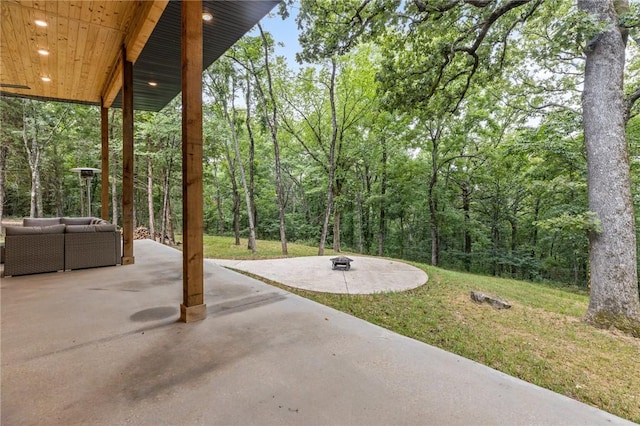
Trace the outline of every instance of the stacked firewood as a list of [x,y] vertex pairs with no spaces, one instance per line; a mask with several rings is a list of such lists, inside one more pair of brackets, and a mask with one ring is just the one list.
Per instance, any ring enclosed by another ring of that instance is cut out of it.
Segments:
[[135,229],[134,234],[133,236],[134,240],[145,239],[150,239],[151,237],[149,230],[145,227],[144,226],[140,226]]

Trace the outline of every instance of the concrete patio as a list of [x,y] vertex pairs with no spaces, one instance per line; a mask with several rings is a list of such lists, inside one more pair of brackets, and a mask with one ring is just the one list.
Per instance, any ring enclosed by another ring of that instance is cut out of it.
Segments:
[[330,267],[332,256],[310,256],[294,258],[249,260],[212,259],[216,264],[255,275],[291,287],[326,293],[351,294],[367,294],[404,291],[416,288],[427,283],[428,278],[426,273],[422,270],[403,262],[377,257],[349,256],[353,257],[351,269],[347,271],[339,269],[333,271]]
[[113,425],[128,424],[161,425],[354,424],[358,425],[543,424],[632,424],[612,415],[422,343],[398,335],[358,319],[246,277],[205,260],[205,300],[209,317],[192,325],[177,322],[182,295],[182,257],[179,251],[146,240],[135,242],[135,265],[36,275],[1,279],[1,425]]

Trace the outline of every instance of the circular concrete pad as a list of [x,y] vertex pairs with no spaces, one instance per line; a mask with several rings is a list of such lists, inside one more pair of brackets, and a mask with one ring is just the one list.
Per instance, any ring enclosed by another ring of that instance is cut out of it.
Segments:
[[368,294],[392,291],[403,291],[418,287],[426,283],[428,279],[426,272],[413,266],[401,262],[381,258],[363,257],[348,255],[353,260],[349,272],[341,269],[333,270],[330,259],[335,256],[318,256],[262,260],[231,260],[213,259],[212,261],[219,265],[243,271],[292,287],[321,292],[347,294]]

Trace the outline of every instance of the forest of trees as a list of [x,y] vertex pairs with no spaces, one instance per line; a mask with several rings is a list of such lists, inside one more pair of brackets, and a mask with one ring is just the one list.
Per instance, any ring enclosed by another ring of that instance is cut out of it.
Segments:
[[[205,159],[204,212],[206,234],[249,238],[248,248],[260,252],[254,238],[280,240],[285,254],[287,241],[304,242],[323,248],[413,260],[463,271],[587,287],[590,279],[590,233],[599,232],[602,224],[589,205],[588,145],[585,141],[585,46],[603,27],[588,16],[588,2],[546,1],[461,1],[439,2],[406,1],[406,7],[398,1],[371,1],[327,3],[306,0],[295,4],[304,49],[296,65],[274,55],[275,39],[261,28],[246,36],[203,74]],[[100,167],[100,116],[99,107],[2,97],[0,101],[1,122],[0,175],[0,217],[84,215],[82,183],[71,167]],[[135,223],[171,240],[181,227],[181,119],[179,98],[157,113],[135,112],[136,174]],[[628,107],[622,126],[628,164],[615,164],[628,174],[634,212],[640,211],[640,120],[632,98],[640,85],[638,45],[629,37],[624,78]],[[110,110],[111,218],[120,224],[121,110]],[[625,21],[633,30],[636,15],[630,12]],[[100,193],[100,179],[93,179],[93,194]],[[100,212],[99,197],[94,198],[93,213]],[[640,224],[635,213],[635,245]]]

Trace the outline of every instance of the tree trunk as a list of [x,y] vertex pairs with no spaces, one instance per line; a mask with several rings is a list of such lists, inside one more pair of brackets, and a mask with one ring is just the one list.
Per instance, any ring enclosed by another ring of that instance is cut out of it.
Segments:
[[[65,196],[63,184],[64,179],[62,175],[64,173],[60,169],[60,162],[56,161],[51,171],[53,175],[55,189],[52,190],[55,192],[55,198],[56,216],[60,217],[64,216],[64,200]],[[52,155],[54,159],[60,159],[61,157],[57,149],[58,145],[53,143],[52,150]]]
[[340,178],[336,178],[335,183],[333,187],[334,192],[333,201],[334,199],[333,206],[333,249],[336,253],[341,251],[341,207],[339,203],[335,203],[341,193],[344,181]]
[[[538,233],[538,226],[533,226],[531,241],[531,248],[532,246],[531,255],[534,260],[537,258]],[[534,214],[532,223],[536,223],[539,219],[540,209],[542,200],[541,200],[540,196],[536,196],[534,207]]]
[[[517,244],[517,219],[514,212],[513,216],[509,221],[511,228],[511,248],[510,246],[511,254],[511,261],[513,262],[516,260]],[[516,265],[512,263],[511,267],[511,271],[512,277],[516,277],[518,273],[518,269]]]
[[331,111],[332,115],[332,135],[330,143],[329,164],[329,170],[327,194],[327,202],[319,246],[318,255],[320,256],[324,255],[325,244],[328,231],[328,227],[332,209],[333,209],[333,188],[335,177],[335,171],[336,167],[335,160],[335,151],[337,139],[337,116],[335,102],[335,91],[336,63],[335,58],[331,58],[332,67],[330,87],[329,90]]
[[586,48],[586,62],[584,88],[582,97],[584,132],[587,156],[589,209],[594,212],[601,225],[601,229],[590,232],[591,292],[587,319],[598,326],[621,326],[621,322],[631,319],[640,323],[640,305],[638,287],[635,219],[631,193],[629,156],[625,134],[625,112],[623,78],[624,74],[626,35],[617,24],[623,8],[629,8],[626,0],[578,0],[578,7],[605,24],[605,31],[589,42]]
[[42,217],[44,213],[43,210],[43,205],[42,188],[40,168],[39,167],[34,170],[35,176],[35,194],[36,206],[37,210],[36,217]]
[[[240,198],[236,175],[236,171],[237,163],[241,161],[238,155],[232,156],[229,139],[225,137],[223,139],[223,151],[226,161],[226,165],[232,187],[233,207],[233,228],[236,246],[240,246]],[[231,133],[234,132],[233,124],[229,118],[227,108],[228,108],[226,100],[229,95],[227,94],[229,82],[227,79],[224,79],[225,88],[215,95],[219,97],[223,104],[223,113],[226,119]],[[235,97],[235,94],[230,95]]]
[[437,178],[436,172],[434,170],[429,186],[428,193],[428,197],[430,220],[431,251],[431,266],[438,266],[439,262],[439,234],[437,216],[437,202],[435,198],[434,189]]
[[23,107],[23,130],[22,135],[24,144],[28,159],[30,170],[30,180],[31,184],[30,199],[30,217],[36,217],[37,211],[36,195],[38,178],[40,163],[40,155],[39,146],[37,142],[37,128],[33,130],[36,133],[30,137],[29,132],[29,125],[27,109],[28,102],[24,100]]
[[[31,182],[30,205],[30,217],[42,217],[42,204],[40,176],[40,165],[39,154],[33,157],[33,159],[30,163],[31,167]],[[36,150],[38,149],[36,145]]]
[[282,255],[288,255],[288,251],[286,235],[286,230],[285,209],[282,182],[282,178],[280,154],[279,146],[275,132],[272,137],[274,146],[275,169],[276,177],[276,192],[279,215],[279,228],[281,245]]
[[155,242],[156,236],[154,218],[154,210],[153,187],[153,173],[152,160],[151,155],[148,155],[147,160],[147,200],[148,204],[149,226],[149,232],[151,237]]
[[217,174],[217,163],[215,160],[213,163],[213,177],[215,189],[215,201],[217,206],[218,218],[218,235],[223,237],[224,233],[224,215],[222,207],[222,198],[220,189],[220,185]]
[[[263,43],[265,65],[269,94],[269,100],[267,101],[266,96],[258,83],[258,88],[261,95],[265,110],[265,116],[270,132],[274,148],[275,171],[276,181],[276,193],[279,212],[279,226],[282,254],[287,256],[288,252],[286,234],[286,226],[284,198],[282,184],[282,173],[279,144],[278,139],[277,110],[277,105],[273,89],[272,79],[269,62],[269,55],[267,39],[260,24],[257,25],[260,32]],[[268,102],[271,104],[271,115],[267,113]],[[258,79],[256,74],[256,80]]]
[[404,259],[405,253],[405,238],[404,221],[403,216],[404,218],[404,212],[402,212],[399,218],[400,232],[400,257]]
[[246,126],[249,139],[249,181],[248,185],[249,193],[249,200],[250,206],[249,210],[253,220],[255,238],[257,238],[257,210],[255,200],[255,141],[251,121],[252,121],[251,110],[251,81],[249,73],[247,71],[246,82]]
[[[245,199],[247,212],[247,216],[249,224],[249,231],[248,246],[254,255],[257,251],[255,235],[255,229],[253,221],[252,207],[249,190],[240,153],[238,138],[235,125],[236,121],[236,117],[235,108],[232,101],[232,116],[229,116],[226,104],[224,113],[230,128],[230,132],[233,140],[235,156],[236,158],[242,186],[245,194]],[[235,96],[235,91],[231,92],[232,97]],[[238,208],[238,215],[239,213],[239,206]]]
[[439,128],[431,138],[432,147],[431,152],[431,173],[428,190],[428,197],[430,224],[431,248],[431,266],[439,266],[439,255],[440,251],[439,240],[439,231],[437,211],[437,202],[435,192],[435,187],[437,183],[439,167],[438,164],[438,152]]
[[358,252],[362,254],[363,252],[363,223],[362,192],[359,190],[357,194],[357,201],[356,199],[357,207],[358,233],[357,234],[358,241],[357,244],[358,248]]
[[[111,192],[112,202],[112,223],[118,226],[119,218],[119,211],[118,207],[119,205],[119,201],[117,191],[117,186],[115,161],[112,164]],[[112,158],[115,160],[115,154]]]
[[239,192],[237,186],[234,180],[232,187],[233,197],[233,218],[234,218],[233,222],[235,242],[233,243],[237,246],[241,245],[240,236],[240,205],[241,205]]
[[166,212],[167,218],[167,233],[168,237],[167,237],[170,245],[175,245],[175,234],[173,222],[173,217],[171,212],[170,197],[168,197],[167,200],[167,208]]
[[[332,166],[329,175],[329,182],[328,184],[329,188],[327,192],[327,205],[325,211],[322,230],[320,239],[319,244],[318,256],[323,256],[324,254],[326,239],[327,238],[329,221],[331,216],[331,208],[333,204],[333,192],[332,188],[333,184],[333,179],[334,171]],[[331,151],[333,154],[333,149]]]
[[4,144],[5,142],[3,141],[3,145],[0,148],[0,235],[3,235],[2,223],[4,208],[5,184],[5,180],[6,172],[5,174],[6,166],[6,161],[8,154],[8,146]]
[[51,130],[46,138],[41,138],[40,133],[40,126],[36,124],[38,112],[34,108],[32,111],[33,116],[30,121],[27,109],[32,103],[27,100],[23,100],[23,127],[22,136],[29,164],[31,176],[30,217],[41,217],[43,214],[43,208],[42,189],[40,177],[40,170],[42,159],[42,155],[47,145],[53,138],[65,118],[69,108],[68,106],[59,116],[58,120]]
[[[119,217],[118,212],[119,200],[117,194],[117,177],[116,173],[117,158],[115,151],[110,144],[109,151],[110,149],[111,163],[111,193],[112,201],[111,199],[112,211],[112,223],[118,226]],[[113,108],[111,118],[109,121],[109,140],[114,140],[115,116],[115,110]]]
[[493,212],[491,228],[492,242],[492,275],[497,276],[501,274],[501,265],[498,260],[498,256],[500,252],[501,240],[501,235],[499,227],[499,213],[497,209]]
[[431,223],[430,227],[431,245],[431,266],[438,266],[439,262],[439,237],[437,225],[433,218],[435,215],[435,210],[430,207],[431,213]]
[[379,224],[378,247],[378,256],[383,256],[384,252],[384,245],[386,234],[386,221],[385,217],[386,211],[386,204],[387,174],[387,153],[386,140],[383,136],[382,143],[382,156],[381,160],[382,164],[381,197],[379,215]]
[[470,228],[470,215],[471,195],[470,184],[465,180],[462,184],[462,201],[464,216],[464,238],[463,246],[465,271],[471,271],[471,258],[472,244]]
[[169,186],[169,174],[170,166],[164,171],[163,188],[163,205],[162,210],[161,221],[160,242],[163,244],[167,244],[167,223],[169,200],[169,193],[170,195]]
[[[363,213],[363,224],[364,246],[364,250],[368,255],[372,242],[372,236],[373,232],[371,224],[371,210],[367,203],[365,203],[365,209]],[[371,178],[369,167],[365,165],[365,185],[366,193],[365,200],[369,200],[371,196],[372,186],[372,176]]]
[[341,252],[340,224],[341,226],[341,213],[340,209],[336,207],[334,211],[333,218],[334,218],[333,223],[333,248],[334,252]]
[[225,154],[232,188],[233,202],[233,226],[236,246],[240,246],[240,199],[235,170],[236,166],[236,162],[240,161],[239,157],[233,158],[229,149],[229,145],[227,141],[224,142]]

